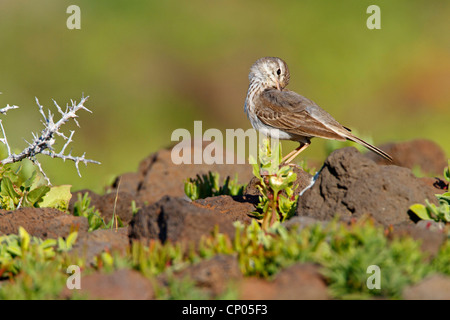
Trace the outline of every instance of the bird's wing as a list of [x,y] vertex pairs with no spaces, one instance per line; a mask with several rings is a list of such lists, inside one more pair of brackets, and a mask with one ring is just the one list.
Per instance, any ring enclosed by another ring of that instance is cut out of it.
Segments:
[[342,140],[346,140],[348,131],[331,116],[312,101],[294,92],[286,90],[282,91],[274,89],[267,89],[260,94],[255,102],[257,106],[255,110],[257,117],[265,124],[296,135],[310,137],[319,137],[329,139]]

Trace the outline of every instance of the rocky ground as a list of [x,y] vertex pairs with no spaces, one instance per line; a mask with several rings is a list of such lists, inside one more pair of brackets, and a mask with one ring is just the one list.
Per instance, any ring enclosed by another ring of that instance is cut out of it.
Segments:
[[[233,221],[239,221],[248,225],[252,219],[247,213],[254,211],[258,196],[251,167],[246,165],[173,165],[169,149],[162,149],[142,161],[137,172],[121,174],[106,195],[99,195],[89,190],[81,190],[73,194],[70,211],[78,193],[89,192],[93,204],[108,221],[114,210],[126,226],[117,230],[98,230],[88,233],[88,223],[84,217],[75,217],[54,209],[44,208],[25,208],[14,211],[0,211],[0,234],[17,233],[18,226],[22,226],[32,235],[44,238],[66,237],[73,226],[78,226],[79,236],[74,249],[86,254],[88,261],[105,249],[117,249],[125,251],[133,240],[147,241],[153,239],[175,242],[198,242],[201,236],[210,233],[216,225],[220,231],[233,237],[234,233]],[[326,159],[313,186],[305,191],[299,199],[296,215],[285,224],[289,225],[298,224],[326,223],[338,214],[342,224],[368,214],[379,224],[392,229],[391,237],[407,235],[422,241],[422,249],[434,256],[447,237],[432,224],[418,219],[408,209],[414,203],[424,203],[425,199],[436,202],[434,194],[449,189],[447,184],[438,178],[416,178],[410,170],[419,166],[423,173],[442,175],[448,159],[439,147],[426,139],[380,146],[395,158],[393,165],[369,153],[363,155],[353,148],[346,148],[335,151]],[[241,299],[329,299],[327,286],[316,265],[308,263],[297,263],[283,270],[270,281],[258,278],[243,278],[234,256],[218,255],[211,259],[206,260],[182,270],[177,276],[181,277],[188,275],[200,286],[216,295],[223,291],[229,281],[234,281],[238,287]],[[112,299],[150,299],[154,297],[153,287],[148,279],[135,270],[119,270],[108,274],[94,273],[83,278],[83,291],[93,298]],[[184,194],[184,180],[209,171],[218,172],[222,178],[238,173],[239,183],[249,183],[243,196],[217,196],[190,202]],[[438,275],[428,278],[415,285],[406,288],[403,295],[404,299],[450,299],[450,277]],[[296,168],[299,191],[309,185],[312,178],[308,173]],[[140,211],[134,217],[130,204],[133,199]],[[71,296],[67,290],[62,296]],[[164,275],[157,280],[164,282]]]

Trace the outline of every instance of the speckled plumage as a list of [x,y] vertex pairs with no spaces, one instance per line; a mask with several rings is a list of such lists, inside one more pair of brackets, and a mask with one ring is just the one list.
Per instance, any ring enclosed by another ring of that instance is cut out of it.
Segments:
[[291,161],[310,144],[310,139],[314,137],[344,141],[349,140],[356,142],[385,158],[392,161],[391,157],[387,153],[355,136],[345,127],[340,124],[328,113],[312,101],[292,91],[285,89],[289,83],[290,75],[287,65],[282,59],[273,57],[265,57],[256,61],[250,69],[249,78],[250,82],[244,109],[253,127],[265,135],[283,140],[290,140],[299,142],[301,146],[285,157],[287,163]]

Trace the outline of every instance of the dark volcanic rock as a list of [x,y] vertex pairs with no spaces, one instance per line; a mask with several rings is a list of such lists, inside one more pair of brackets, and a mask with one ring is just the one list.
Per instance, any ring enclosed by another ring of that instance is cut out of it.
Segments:
[[371,152],[367,152],[366,156],[374,161],[378,164],[389,165],[396,165],[412,169],[417,166],[425,173],[441,175],[444,169],[447,165],[447,158],[441,147],[431,140],[423,139],[417,139],[415,140],[397,143],[390,143],[379,146],[380,148],[389,154],[394,158],[392,163]]
[[154,299],[154,291],[151,282],[144,276],[137,271],[124,269],[120,269],[110,274],[100,273],[99,272],[81,277],[81,289],[76,289],[70,290],[65,288],[61,294],[62,298],[68,299],[74,294],[85,297],[89,299],[116,300],[143,300]]
[[[135,200],[134,196],[130,193],[122,191],[117,192],[111,192],[101,196],[92,191],[88,190],[81,190],[74,193],[70,202],[69,206],[69,210],[72,214],[74,211],[74,204],[78,199],[78,193],[83,197],[86,191],[91,199],[90,206],[97,208],[101,216],[107,224],[112,217],[114,212],[119,217],[126,226],[131,220],[133,214],[131,204],[134,199],[137,207],[143,206],[140,202]],[[122,190],[122,187],[119,189]]]
[[129,193],[134,197],[136,197],[140,188],[140,184],[142,183],[143,175],[144,177],[143,173],[139,172],[129,172],[123,174],[116,178],[112,186],[112,190],[116,191],[118,187],[120,191]]
[[394,227],[393,231],[388,235],[392,239],[398,237],[410,236],[415,240],[421,241],[421,250],[429,254],[430,259],[434,257],[438,254],[439,250],[446,240],[448,236],[442,231],[435,231],[421,227],[417,225],[411,225]]
[[64,238],[69,235],[71,230],[75,229],[78,230],[80,236],[88,231],[88,222],[86,218],[82,217],[75,217],[58,210],[50,208],[22,208],[12,211],[0,210],[0,234],[17,234],[19,226],[22,226],[30,235],[45,239],[50,238],[57,239],[59,236]]
[[[133,199],[138,207],[143,207],[156,202],[166,195],[181,198],[186,197],[184,191],[184,184],[187,179],[212,172],[217,172],[220,176],[220,184],[229,176],[232,180],[237,173],[240,184],[246,183],[253,175],[251,166],[248,164],[183,164],[177,165],[172,162],[171,153],[171,149],[162,149],[146,158],[140,163],[138,171],[134,173],[126,173],[118,177],[107,194],[101,196],[89,190],[82,190],[75,193],[82,193],[88,192],[91,199],[91,206],[95,206],[106,221],[109,221],[115,209],[116,213],[126,225],[132,218],[131,202]],[[78,199],[77,194],[74,194],[70,203],[69,210],[73,213],[73,204]],[[196,148],[192,147],[191,153],[194,154]],[[202,151],[208,144],[201,145]],[[119,190],[117,200],[116,204],[116,196],[117,190]],[[224,157],[226,153],[222,150]],[[240,202],[249,202],[246,200]]]
[[335,151],[327,158],[315,184],[300,197],[296,214],[300,216],[307,216],[322,220],[329,220],[337,214],[343,219],[356,218],[367,214],[372,215],[376,222],[386,225],[412,222],[408,212],[410,205],[417,203],[424,203],[425,199],[437,204],[434,190],[413,175],[409,169],[396,166],[382,166],[378,165],[358,152],[355,148],[349,147]]
[[[241,281],[243,277],[239,267],[238,260],[236,256],[220,254],[209,259],[201,261],[182,270],[182,271],[175,273],[175,277],[180,280],[186,277],[195,282],[195,286],[202,289],[208,297],[215,297],[225,291],[229,286]],[[163,283],[167,283],[166,274],[158,278]]]
[[[208,174],[209,171],[219,173],[221,184],[228,176],[232,179],[238,174],[239,183],[245,183],[250,180],[253,175],[251,166],[247,164],[216,164],[174,164],[171,157],[171,149],[162,149],[143,160],[139,166],[138,172],[125,174],[117,178],[112,191],[118,186],[118,180],[121,179],[120,187],[120,191],[127,192],[133,195],[138,202],[144,204],[150,204],[157,201],[166,195],[174,197],[184,197],[184,182],[189,178],[193,178],[197,175]],[[201,152],[210,143],[201,144]],[[193,155],[196,149],[193,145],[190,153]],[[222,151],[225,158],[226,152]]]
[[80,194],[81,198],[82,199],[85,194],[88,193],[89,198],[90,196],[91,201],[90,205],[92,206],[96,206],[97,209],[97,203],[101,197],[101,196],[94,192],[94,191],[87,189],[81,189],[83,190],[79,190],[72,193],[72,196],[69,203],[69,210],[72,214],[73,212],[74,205],[78,200]]
[[318,220],[310,217],[304,216],[295,216],[282,223],[288,230],[295,228],[299,231],[307,227],[319,224],[323,227],[325,227],[327,223],[328,222]]
[[98,229],[91,232],[86,233],[83,237],[79,237],[73,247],[73,251],[76,251],[81,256],[85,257],[87,262],[90,263],[94,262],[93,258],[105,250],[111,251],[114,250],[118,250],[122,252],[125,252],[129,245],[128,232],[128,228],[123,228],[115,229]]
[[402,295],[404,299],[409,300],[450,300],[450,277],[443,275],[437,274],[426,278],[419,283],[412,286],[406,287],[403,291]]
[[295,264],[281,271],[276,276],[273,281],[269,281],[257,278],[245,278],[242,283],[241,288],[241,295],[240,299],[247,300],[322,300],[329,299],[326,283],[320,273],[318,266],[307,263],[305,264]]
[[210,209],[195,205],[183,199],[164,196],[161,200],[149,206],[144,207],[135,215],[130,223],[129,230],[129,236],[130,240],[137,239],[158,239],[163,242],[168,241],[176,242],[177,241],[191,241],[197,243],[200,239],[202,235],[209,235],[216,225],[219,227],[219,231],[234,237],[233,216]]
[[107,223],[111,219],[114,213],[119,216],[125,226],[132,220],[133,214],[131,204],[134,198],[130,193],[124,192],[119,191],[118,193],[109,193],[102,196],[97,200],[96,204],[96,208],[98,208],[102,216]]
[[231,196],[223,195],[221,196],[211,197],[194,201],[192,204],[199,207],[214,210],[219,213],[227,215],[232,221],[240,221],[244,223],[251,223],[252,218],[247,215],[255,210],[253,199],[245,196]]
[[424,177],[420,178],[423,182],[429,186],[434,188],[436,193],[443,193],[448,191],[449,187],[448,183],[445,181],[437,177],[431,178],[433,177]]

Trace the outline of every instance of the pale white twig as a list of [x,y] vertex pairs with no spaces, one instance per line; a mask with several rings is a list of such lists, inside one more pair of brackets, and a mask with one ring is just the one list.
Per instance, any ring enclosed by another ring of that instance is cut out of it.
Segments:
[[39,161],[34,157],[29,159],[34,163],[32,164],[35,164],[39,169],[39,170],[49,185],[51,185],[51,184],[50,180],[44,171]]
[[[2,132],[3,136],[4,137],[0,139],[0,142],[4,143],[7,147],[8,153],[9,156],[11,153],[11,152],[9,144],[8,144],[4,128],[1,119],[0,121],[0,125]],[[15,105],[11,106],[8,103],[7,106],[1,109],[0,108],[0,113],[6,115],[7,111],[19,108],[19,107]],[[1,95],[1,91],[0,93]]]
[[7,141],[6,134],[4,128],[2,124],[2,120],[0,118],[0,125],[2,132],[3,136],[4,137],[0,139],[0,142],[4,143],[7,147],[8,153],[8,155],[11,155],[11,152],[10,147]]
[[14,109],[20,108],[19,107],[15,105],[11,106],[8,103],[7,106],[1,109],[0,108],[0,113],[5,114],[6,116],[7,111]]
[[[36,155],[41,154],[49,156],[53,158],[59,158],[63,160],[70,160],[74,162],[77,172],[80,177],[79,164],[81,162],[85,164],[91,163],[100,164],[100,162],[85,158],[85,153],[80,157],[71,156],[71,150],[67,156],[64,153],[68,145],[73,141],[72,138],[75,131],[71,131],[69,138],[63,133],[59,131],[62,125],[63,125],[72,118],[79,128],[76,112],[82,109],[92,113],[84,105],[88,98],[83,96],[79,104],[75,101],[71,100],[71,106],[67,105],[64,112],[54,99],[53,101],[61,117],[56,123],[54,120],[54,115],[49,111],[47,117],[43,108],[36,97],[36,101],[40,113],[44,119],[42,121],[44,128],[39,135],[32,133],[33,137],[33,141],[29,143],[27,148],[17,155],[11,152],[1,120],[0,121],[0,126],[4,137],[0,141],[7,145],[8,151],[8,157],[1,161],[2,164],[14,163],[22,160],[26,158],[31,160],[39,169],[50,185],[50,181],[43,170],[41,164],[36,160]],[[66,142],[60,152],[56,153],[53,147],[55,140],[55,136],[62,137]],[[5,112],[11,109],[15,109],[16,105],[11,107],[8,105],[5,109],[9,107]]]

